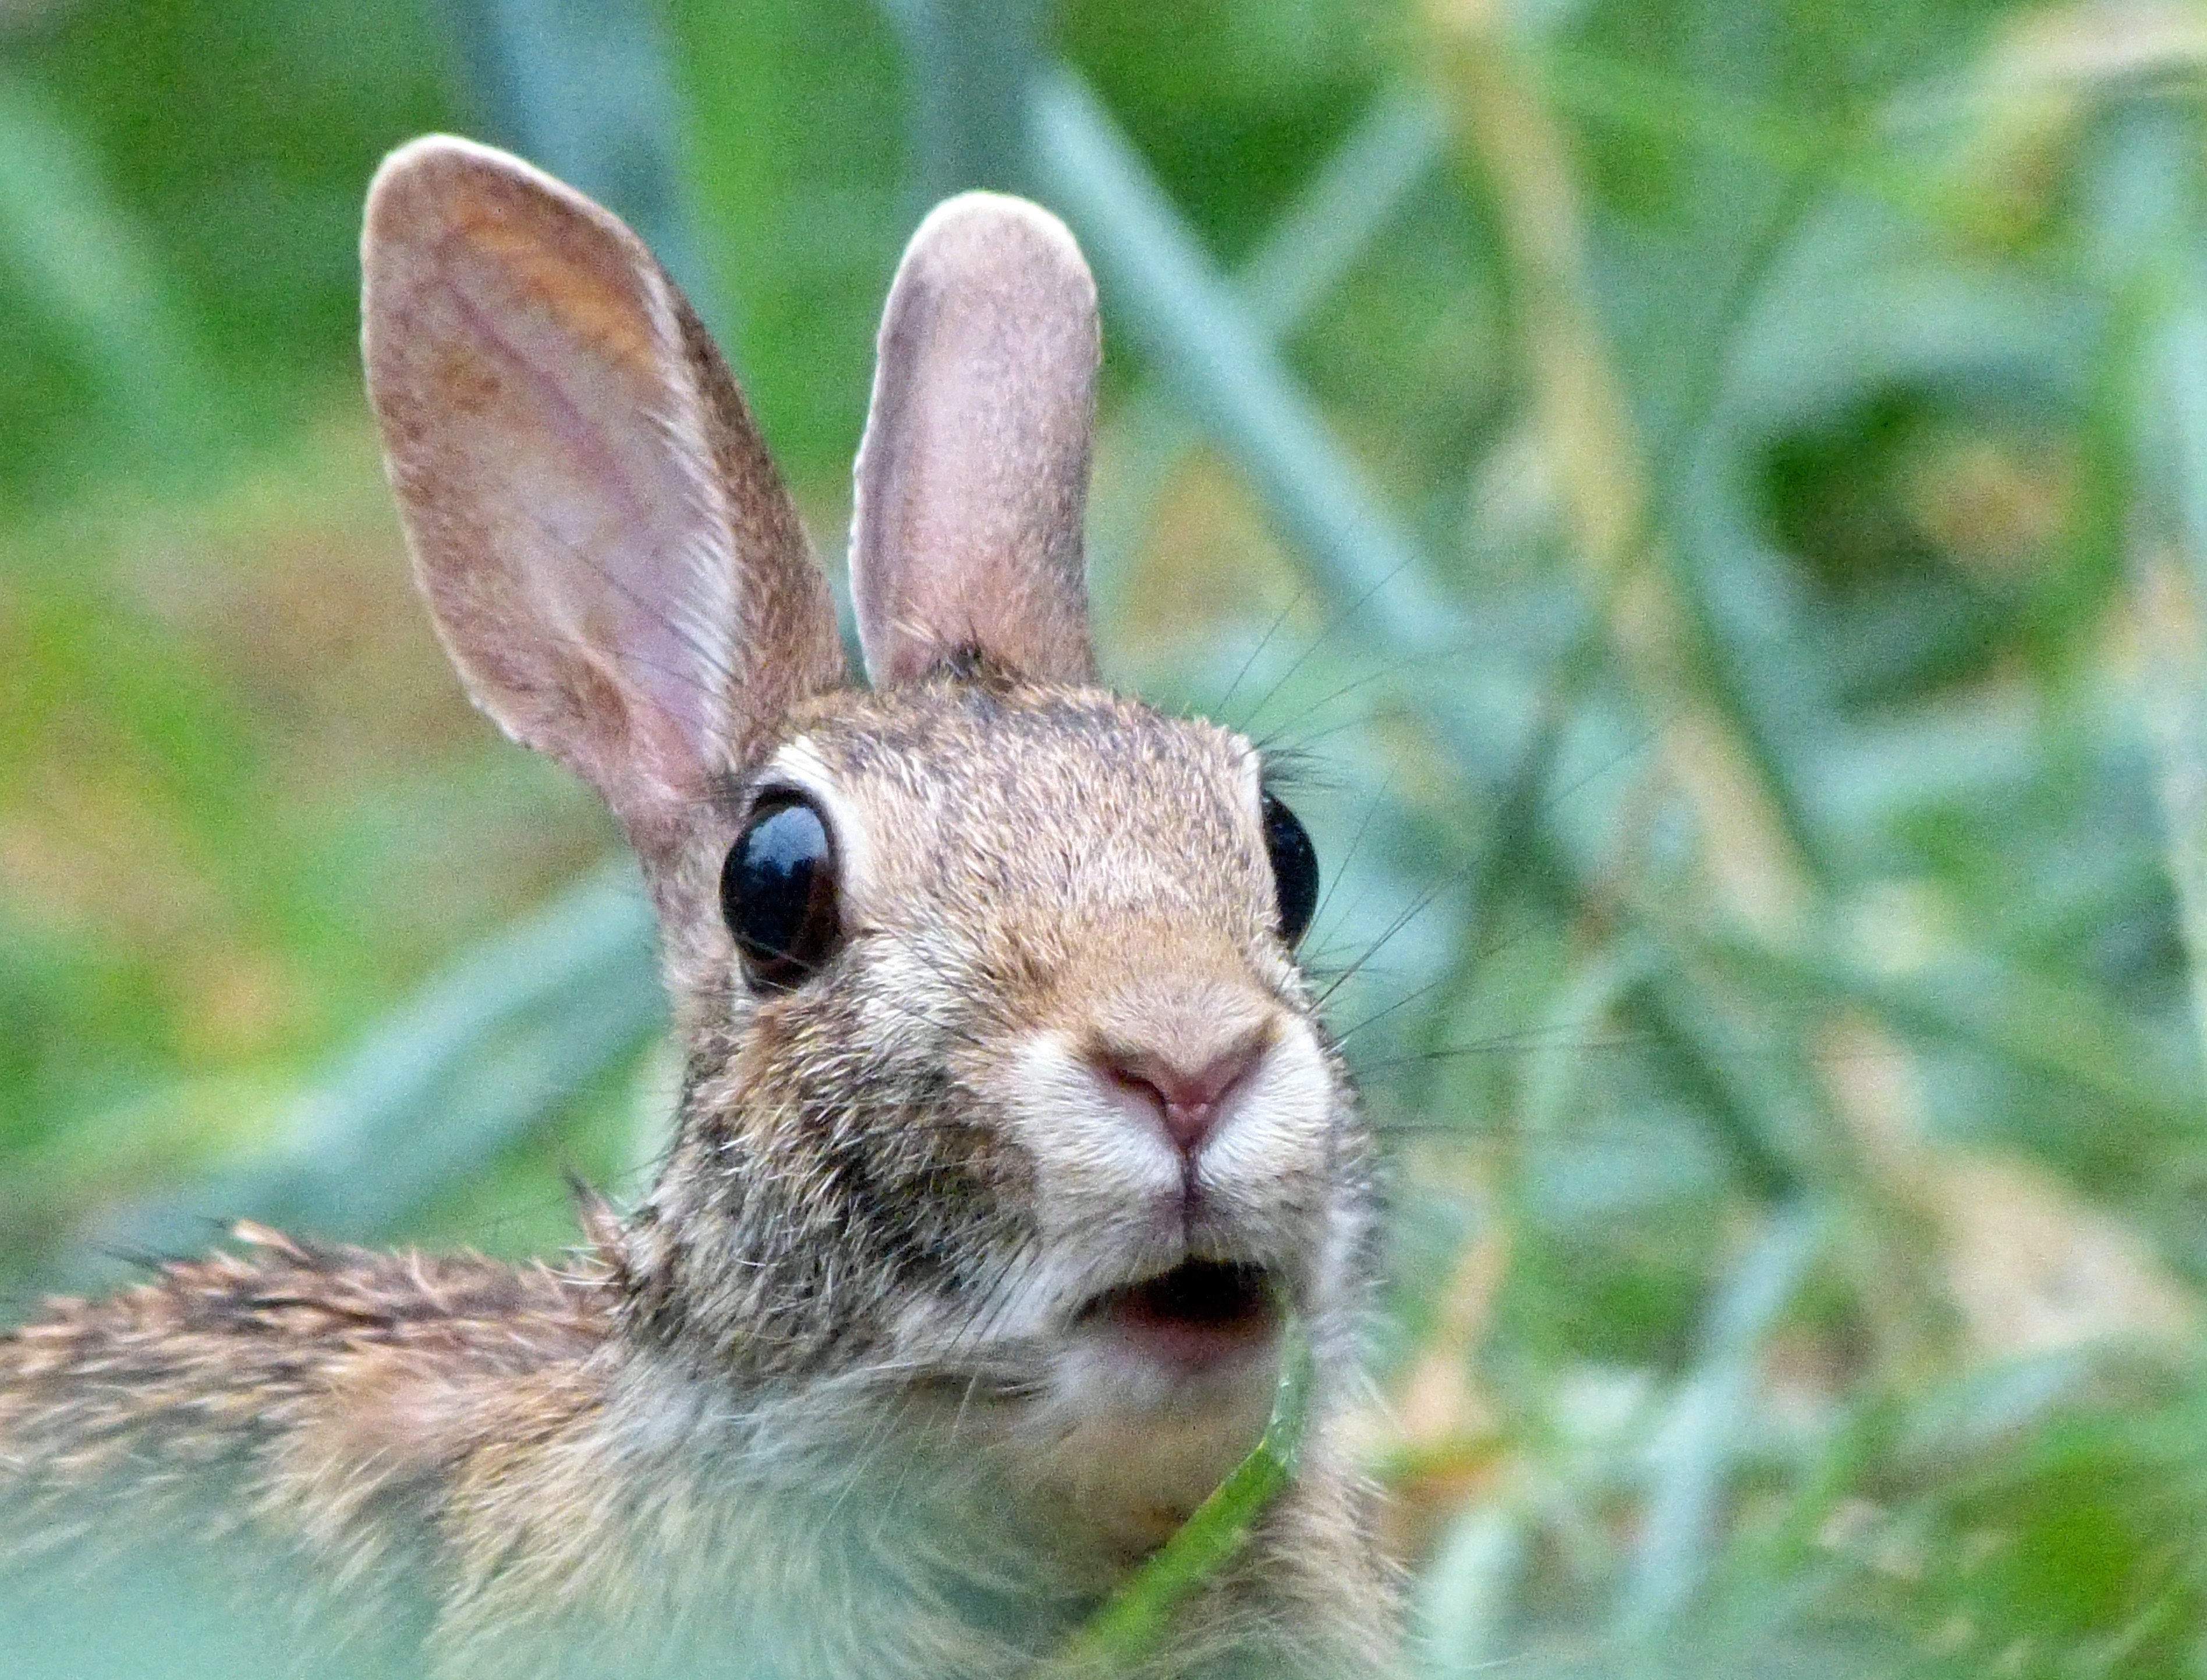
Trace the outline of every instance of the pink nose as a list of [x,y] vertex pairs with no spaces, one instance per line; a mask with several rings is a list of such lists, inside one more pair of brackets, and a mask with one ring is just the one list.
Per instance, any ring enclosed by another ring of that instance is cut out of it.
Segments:
[[1098,1050],[1095,1060],[1099,1071],[1117,1087],[1146,1101],[1156,1109],[1166,1134],[1186,1159],[1193,1160],[1214,1129],[1229,1096],[1262,1058],[1269,1035],[1252,1034],[1192,1069],[1151,1052],[1110,1047]]

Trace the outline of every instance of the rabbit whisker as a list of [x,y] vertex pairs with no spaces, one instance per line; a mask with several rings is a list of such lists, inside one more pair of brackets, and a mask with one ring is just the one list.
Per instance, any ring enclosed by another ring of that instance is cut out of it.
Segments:
[[[1491,645],[1482,639],[1470,639],[1391,660],[1383,668],[1352,679],[1307,704],[1254,740],[1262,751],[1294,732],[1301,723],[1353,694],[1388,681],[1403,672],[1426,665],[1449,662],[1486,649]],[[1306,739],[1321,739],[1369,720],[1351,719]],[[1401,703],[1384,709],[1380,715],[1408,712],[1408,706]]]
[[1274,617],[1259,639],[1241,664],[1231,682],[1211,708],[1214,714],[1223,715],[1240,687],[1288,619],[1310,593],[1310,585],[1306,582],[1299,584],[1289,601]]
[[1235,727],[1238,732],[1247,733],[1248,725],[1323,646],[1345,628],[1391,583],[1414,564],[1414,557],[1408,556],[1370,584],[1331,620],[1274,682],[1272,685]]

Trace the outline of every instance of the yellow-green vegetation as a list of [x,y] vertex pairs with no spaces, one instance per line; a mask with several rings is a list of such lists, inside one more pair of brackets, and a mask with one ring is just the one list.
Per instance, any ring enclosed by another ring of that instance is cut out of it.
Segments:
[[427,128],[484,131],[582,179],[663,242],[723,334],[824,551],[839,547],[879,296],[918,210],[944,186],[1016,183],[1066,214],[1097,263],[1110,346],[1091,538],[1109,677],[1247,730],[1293,761],[1330,884],[1308,949],[1390,1150],[1394,1239],[1366,1442],[1413,1585],[1422,1675],[2207,1677],[2207,12],[2195,6],[1747,0],[690,0],[606,9],[636,27],[580,95],[557,72],[561,8],[397,0],[33,0],[0,8],[0,1276],[13,1298],[118,1276],[118,1255],[196,1248],[216,1214],[245,1214],[347,1238],[553,1253],[571,1232],[563,1170],[633,1195],[669,1098],[643,918],[591,803],[468,712],[410,595],[355,365],[357,204],[380,153]]

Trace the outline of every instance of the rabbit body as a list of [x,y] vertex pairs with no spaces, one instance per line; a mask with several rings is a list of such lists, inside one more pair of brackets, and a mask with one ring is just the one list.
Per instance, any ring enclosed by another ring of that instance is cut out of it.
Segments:
[[372,191],[365,253],[369,382],[419,577],[454,662],[486,710],[598,786],[630,834],[655,901],[685,1068],[674,1144],[651,1195],[626,1221],[587,1205],[588,1247],[564,1270],[318,1248],[248,1226],[237,1247],[103,1301],[64,1304],[0,1344],[0,1545],[28,1560],[182,1543],[236,1552],[247,1599],[398,1673],[1008,1677],[1043,1671],[1075,1628],[1254,1444],[1276,1383],[1284,1310],[1307,1327],[1319,1372],[1303,1466],[1239,1557],[1181,1611],[1157,1675],[1375,1675],[1387,1665],[1392,1604],[1365,1489],[1339,1447],[1373,1235],[1368,1139],[1293,953],[1278,809],[1248,742],[1096,686],[1079,551],[1096,350],[1092,283],[1064,230],[1019,201],[969,194],[929,218],[893,288],[859,481],[852,577],[872,689],[849,685],[825,586],[736,388],[676,290],[619,223],[517,159],[438,139],[396,153]]
[[[1023,1494],[948,1418],[888,1420],[821,1385],[774,1385],[750,1403],[731,1386],[679,1377],[622,1342],[613,1274],[589,1262],[567,1275],[485,1260],[311,1249],[254,1232],[253,1254],[168,1266],[160,1280],[97,1303],[67,1306],[0,1348],[0,1415],[8,1506],[0,1530],[27,1593],[0,1593],[0,1655],[9,1652],[7,1616],[82,1571],[79,1616],[111,1614],[101,1563],[134,1572],[170,1547],[219,1553],[222,1568],[189,1589],[236,1594],[217,1607],[288,1659],[269,1672],[326,1675],[882,1677],[1032,1674],[1134,1554],[1085,1534],[1064,1498]],[[1319,1471],[1277,1504],[1240,1567],[1213,1585],[1164,1673],[1356,1674],[1381,1647],[1385,1587],[1367,1555],[1365,1489]],[[16,1675],[147,1674],[142,1658],[98,1664],[73,1634],[67,1667],[8,1666]]]

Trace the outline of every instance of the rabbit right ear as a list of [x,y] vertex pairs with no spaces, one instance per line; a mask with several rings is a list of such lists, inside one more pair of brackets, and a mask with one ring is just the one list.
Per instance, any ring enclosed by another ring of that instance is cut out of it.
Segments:
[[882,324],[872,403],[858,460],[851,556],[852,595],[869,672],[877,685],[907,680],[971,650],[1029,679],[1079,684],[1094,680],[1083,562],[1083,529],[1099,345],[1095,283],[1072,235],[1053,215],[1020,198],[974,191],[944,201],[923,221],[900,264]]
[[511,156],[452,138],[429,137],[392,153],[370,188],[362,250],[364,343],[369,390],[418,577],[441,636],[475,698],[510,734],[574,768],[601,791],[647,856],[667,843],[715,773],[739,766],[790,705],[845,679],[831,599],[789,499],[728,373],[684,297],[625,225],[594,203]]

